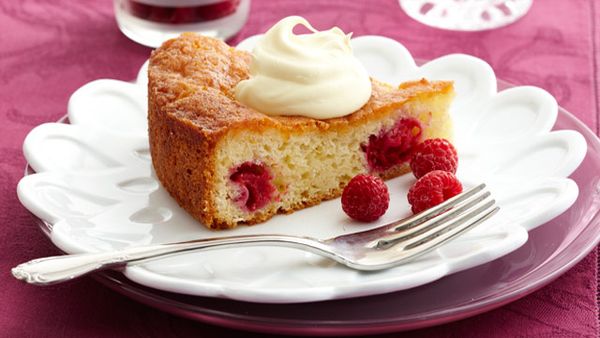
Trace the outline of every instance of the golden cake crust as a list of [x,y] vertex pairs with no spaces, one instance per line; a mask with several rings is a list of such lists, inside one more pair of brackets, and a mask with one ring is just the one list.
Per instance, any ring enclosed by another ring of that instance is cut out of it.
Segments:
[[435,93],[452,90],[452,83],[443,81],[433,82],[423,80],[403,83],[398,90],[373,79],[372,96],[365,106],[354,113],[343,117],[321,120],[298,116],[268,116],[241,104],[233,98],[236,84],[249,77],[249,64],[252,56],[247,52],[235,49],[218,40],[190,33],[184,33],[179,38],[167,41],[163,46],[153,52],[150,60],[149,77],[149,90],[157,106],[180,119],[188,121],[199,128],[204,134],[219,133],[241,123],[246,128],[250,124],[275,126],[282,129],[315,128],[323,129],[338,128],[361,122],[365,119],[373,117],[373,113],[388,107],[400,106],[402,102],[424,92]]
[[[372,79],[372,97],[360,110],[346,116],[324,120],[319,120],[303,117],[272,117],[245,106],[234,99],[235,84],[249,77],[250,54],[233,48],[218,40],[190,33],[186,33],[176,39],[170,40],[153,52],[150,59],[148,91],[149,109],[149,136],[153,164],[158,177],[165,187],[181,206],[209,228],[229,228],[236,225],[215,219],[215,206],[210,203],[214,171],[210,171],[214,165],[215,157],[213,151],[224,134],[252,130],[260,132],[273,128],[288,136],[311,131],[343,131],[365,122],[400,106],[406,101],[417,96],[452,92],[452,82],[429,82],[425,80],[403,83],[398,89]],[[304,203],[291,210],[279,210],[279,212],[290,212],[340,195],[337,191]],[[406,165],[381,174],[386,179],[409,171]],[[271,217],[272,213],[258,213],[245,223],[251,224],[263,221]]]

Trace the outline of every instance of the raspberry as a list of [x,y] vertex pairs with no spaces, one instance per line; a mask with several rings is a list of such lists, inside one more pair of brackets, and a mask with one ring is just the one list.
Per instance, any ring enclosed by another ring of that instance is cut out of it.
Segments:
[[439,170],[435,170],[428,173],[416,181],[414,185],[409,189],[408,196],[408,200],[412,207],[412,212],[416,214],[424,210],[439,204],[448,199],[462,192],[462,186],[459,180],[451,173]]
[[359,174],[350,180],[349,184],[344,188],[341,199],[342,208],[347,215],[352,218],[360,221],[367,222],[373,221],[377,219],[385,213],[389,204],[389,195],[387,187],[381,178],[375,176],[364,174]]
[[440,138],[428,139],[416,146],[410,162],[410,166],[415,177],[419,178],[431,171],[440,170],[455,174],[457,169],[458,161],[457,151],[454,147],[448,140]]
[[235,168],[230,175],[230,179],[235,185],[237,189],[237,195],[233,198],[241,209],[252,212],[262,208],[274,199],[276,194],[276,188],[272,182],[272,176],[267,167],[261,163],[248,161],[243,163]]
[[422,128],[418,120],[408,118],[402,118],[390,129],[386,130],[382,130],[376,135],[370,135],[367,142],[362,144],[360,148],[364,151],[371,171],[382,172],[394,166],[409,160],[411,156],[413,149],[417,145],[422,133]]

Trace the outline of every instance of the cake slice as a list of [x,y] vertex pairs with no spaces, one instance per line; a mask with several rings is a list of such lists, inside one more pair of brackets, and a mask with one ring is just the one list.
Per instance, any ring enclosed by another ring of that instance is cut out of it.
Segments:
[[277,213],[289,213],[340,196],[345,185],[355,175],[368,172],[387,179],[406,173],[410,170],[407,162],[413,146],[424,139],[437,137],[451,138],[451,125],[448,108],[454,94],[451,82],[421,80],[402,84],[397,88],[372,79],[372,96],[361,109],[347,116],[323,120],[300,117],[268,116],[235,101],[234,90],[236,84],[249,76],[250,53],[233,48],[218,40],[189,33],[167,42],[153,53],[150,59],[148,92],[149,108],[148,115],[150,147],[153,165],[157,176],[165,188],[181,206],[209,229],[233,228],[240,224],[253,224],[267,220]]

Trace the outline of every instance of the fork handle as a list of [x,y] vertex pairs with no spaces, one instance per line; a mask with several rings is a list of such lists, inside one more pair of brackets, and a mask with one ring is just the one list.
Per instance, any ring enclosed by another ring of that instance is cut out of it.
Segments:
[[140,262],[190,251],[205,250],[216,248],[265,245],[293,247],[307,249],[315,253],[330,256],[323,251],[324,247],[317,241],[310,238],[279,235],[248,235],[206,239],[176,243],[134,247],[112,252],[89,253],[55,256],[31,260],[14,267],[11,271],[14,277],[27,283],[38,285],[49,285],[74,279],[92,272],[114,268],[123,267],[130,263]]

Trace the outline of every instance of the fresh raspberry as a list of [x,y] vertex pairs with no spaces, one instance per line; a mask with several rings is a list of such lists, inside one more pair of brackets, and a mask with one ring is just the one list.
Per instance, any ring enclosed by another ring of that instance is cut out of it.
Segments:
[[428,139],[416,146],[410,162],[410,166],[415,177],[419,178],[432,171],[437,170],[441,170],[455,174],[458,166],[458,158],[456,149],[454,147],[448,140],[440,138],[436,138],[434,139]]
[[412,207],[412,212],[415,214],[439,204],[448,199],[462,192],[462,185],[455,175],[446,171],[436,170],[428,173],[416,181],[414,185],[409,189],[408,196],[408,201]]
[[359,174],[350,180],[350,181],[344,189],[341,198],[342,208],[347,215],[352,218],[360,221],[367,222],[373,221],[377,219],[385,213],[389,204],[389,195],[387,187],[383,181],[378,177],[366,174]]

